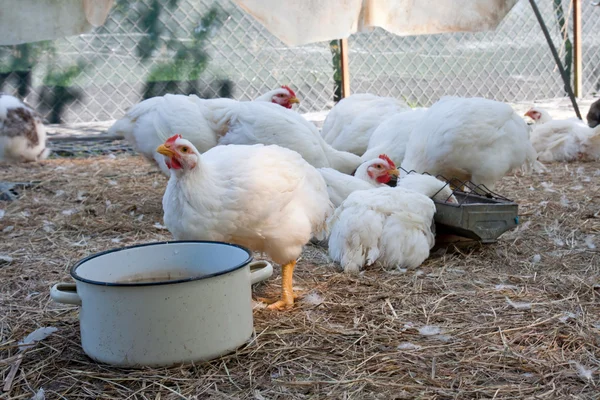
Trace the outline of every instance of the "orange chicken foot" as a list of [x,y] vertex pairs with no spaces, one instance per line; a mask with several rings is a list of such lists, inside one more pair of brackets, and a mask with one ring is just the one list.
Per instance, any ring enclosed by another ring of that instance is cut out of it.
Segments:
[[[297,296],[293,291],[293,272],[297,261],[293,261],[289,263],[282,266],[282,290],[281,299],[274,302],[268,306],[268,309],[273,310],[280,310],[287,309],[292,307]],[[259,298],[260,301],[265,301],[267,304],[271,303],[270,299]]]

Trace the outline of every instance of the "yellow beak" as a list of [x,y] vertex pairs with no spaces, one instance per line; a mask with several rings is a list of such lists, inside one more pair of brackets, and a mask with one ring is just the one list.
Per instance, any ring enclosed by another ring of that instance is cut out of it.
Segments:
[[300,102],[298,98],[296,97],[291,97],[289,100],[290,104],[299,104]]
[[169,157],[173,157],[176,153],[169,148],[167,147],[163,144],[161,144],[156,150],[158,153]]
[[398,177],[399,175],[399,170],[397,169],[391,169],[393,170],[388,170],[388,172],[390,175]]

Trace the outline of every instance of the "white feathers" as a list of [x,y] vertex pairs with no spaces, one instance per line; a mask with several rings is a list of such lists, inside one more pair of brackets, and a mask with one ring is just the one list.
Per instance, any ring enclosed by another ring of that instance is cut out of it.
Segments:
[[434,237],[431,231],[431,225],[435,209],[434,202],[425,195],[403,188],[395,188],[385,187],[354,192],[341,204],[329,221],[330,233],[329,244],[329,253],[333,260],[339,262],[346,273],[358,273],[361,268],[377,262],[385,267],[416,268],[429,256],[429,251],[434,243]]
[[397,187],[400,187],[412,190],[425,195],[436,200],[443,202],[457,203],[456,197],[452,194],[452,190],[449,184],[429,175],[414,173],[414,172],[400,178],[397,183]]
[[584,240],[585,243],[588,248],[594,250],[592,249],[596,249],[595,240],[595,236],[593,235],[588,235]]
[[23,340],[19,342],[19,350],[23,351],[33,347],[35,343],[43,340],[58,330],[58,328],[52,327],[43,327],[37,329],[26,336]]
[[45,392],[43,388],[40,388],[36,393],[30,400],[45,400]]
[[507,297],[505,297],[507,303],[512,307],[517,310],[526,310],[531,309],[532,306],[531,303],[521,302],[514,302],[510,299]]
[[442,329],[437,326],[431,325],[426,325],[418,329],[419,333],[424,336],[431,336],[438,335],[442,333]]
[[337,103],[329,113],[323,124],[322,135],[326,142],[336,149],[353,153],[360,156],[366,151],[371,136],[379,125],[388,118],[398,113],[410,110],[408,106],[403,102],[394,98],[377,96],[370,94],[353,94]]
[[398,350],[418,350],[422,348],[422,346],[408,342],[401,342],[397,347]]
[[533,127],[533,131],[531,134],[531,142],[538,154],[538,159],[543,162],[568,162],[580,160],[594,161],[600,158],[600,128],[591,128],[582,121],[576,118],[571,118],[563,120],[554,120],[547,111],[535,107],[527,112],[539,117]]
[[482,184],[493,190],[497,181],[508,173],[525,165],[529,171],[534,166],[537,156],[529,140],[529,128],[523,119],[515,113],[509,105],[500,102],[479,98],[463,98],[448,96],[441,99],[429,108],[413,129],[415,133],[410,136],[402,166],[407,171],[427,172],[434,175],[440,174],[449,179],[454,178],[464,181],[470,180],[477,185]]
[[449,185],[431,176],[412,173],[400,179],[397,187],[382,187],[356,191],[349,195],[336,210],[327,223],[330,230],[329,245],[329,255],[334,261],[339,262],[346,273],[357,274],[362,267],[371,265],[376,262],[387,268],[417,268],[429,255],[429,251],[434,246],[433,218],[436,208],[430,197],[434,196],[439,200],[456,202]]
[[319,305],[323,303],[324,301],[323,299],[319,294],[315,292],[310,292],[312,293],[309,293],[303,297],[303,301],[308,304],[315,305]]
[[593,380],[593,375],[596,370],[597,369],[591,369],[587,368],[578,362],[571,359],[570,363],[574,366],[578,376],[582,379],[586,381]]
[[334,209],[328,197],[325,182],[319,173],[296,153],[283,147],[258,145],[250,146],[233,145],[227,146],[218,146],[201,155],[195,150],[190,142],[184,139],[178,139],[172,146],[189,146],[194,151],[185,156],[190,162],[184,169],[173,170],[163,198],[164,223],[176,240],[212,240],[236,243],[267,254],[273,261],[283,264],[297,259],[305,245],[312,236],[324,230],[326,219]]
[[495,286],[495,290],[499,291],[506,290],[518,290],[518,287],[514,285],[500,284],[498,284]]
[[157,222],[152,226],[155,228],[160,230],[164,230],[168,228],[167,227],[163,225],[158,222]]
[[364,161],[374,158],[383,153],[389,156],[396,165],[401,165],[404,158],[407,144],[414,127],[420,120],[426,112],[425,108],[421,108],[398,113],[387,119],[378,126],[370,137],[367,149],[361,158]]
[[184,95],[167,95],[160,97],[154,97],[143,101],[134,106],[108,130],[108,134],[118,134],[123,135],[136,151],[143,155],[150,161],[156,163],[164,174],[169,176],[169,171],[162,156],[156,153],[156,148],[169,137],[177,133],[192,141],[201,153],[217,145],[218,133],[215,126],[211,124],[210,111],[205,107],[200,106],[189,97]]
[[263,101],[241,102],[229,99],[201,99],[194,95],[167,95],[160,97],[150,98],[136,105],[120,120],[109,129],[109,133],[124,135],[134,148],[149,160],[156,163],[167,176],[170,176],[163,157],[155,151],[158,146],[174,134],[180,134],[186,139],[193,143],[201,154],[218,145],[237,144],[251,145],[256,144],[275,144],[298,152],[310,164],[316,167],[330,167],[349,174],[360,164],[360,157],[349,153],[337,151],[323,140],[315,126],[300,115],[279,105]]

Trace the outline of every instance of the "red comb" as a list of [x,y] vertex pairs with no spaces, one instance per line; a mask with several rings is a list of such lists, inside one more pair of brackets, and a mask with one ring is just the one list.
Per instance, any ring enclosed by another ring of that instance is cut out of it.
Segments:
[[165,143],[172,144],[178,139],[183,137],[179,134],[176,134],[174,135],[168,139],[167,139]]
[[285,89],[289,92],[290,96],[295,97],[296,97],[296,96],[295,92],[288,86],[284,85],[281,87]]
[[379,158],[387,162],[391,168],[395,169],[396,167],[394,163],[387,155],[383,154],[381,154],[380,156],[379,154]]

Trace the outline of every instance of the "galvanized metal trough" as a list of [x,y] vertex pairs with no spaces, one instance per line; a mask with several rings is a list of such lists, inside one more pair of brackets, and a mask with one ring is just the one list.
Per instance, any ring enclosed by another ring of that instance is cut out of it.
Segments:
[[[493,192],[483,185],[476,185],[470,181],[460,181],[456,179],[448,179],[441,175],[435,177],[455,188],[452,192],[459,203],[450,203],[438,200],[434,200],[436,207],[436,213],[434,217],[436,235],[454,235],[479,241],[483,243],[493,243],[504,233],[517,227],[519,222],[518,213],[518,204],[498,194]],[[416,172],[402,170],[408,174]]]
[[467,193],[460,191],[454,191],[454,196],[458,199],[458,204],[434,201],[437,210],[434,218],[437,234],[451,234],[477,240],[483,243],[494,243],[504,233],[517,227],[518,223],[518,204],[507,199],[493,198],[472,193]]

